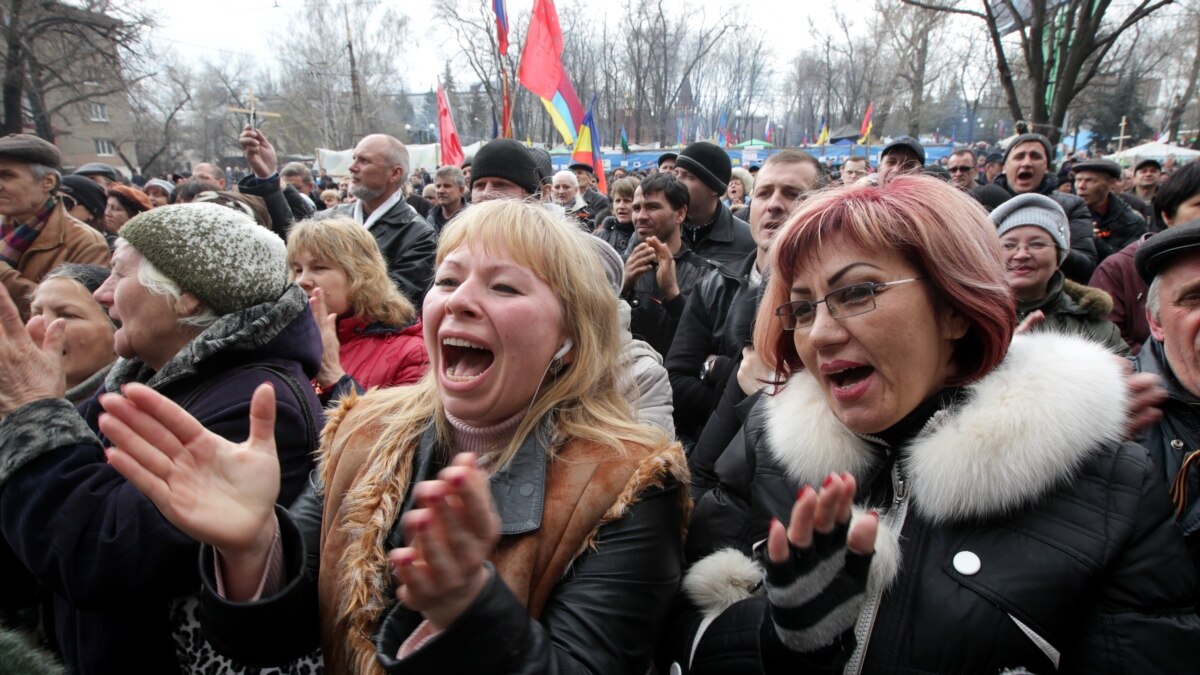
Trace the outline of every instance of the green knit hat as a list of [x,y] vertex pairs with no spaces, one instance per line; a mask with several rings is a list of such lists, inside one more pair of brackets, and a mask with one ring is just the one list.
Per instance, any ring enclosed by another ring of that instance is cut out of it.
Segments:
[[194,203],[159,207],[135,216],[122,227],[119,234],[163,274],[194,295],[221,316],[255,305],[278,300],[287,283],[286,247],[280,238],[247,216],[231,209],[213,204]]

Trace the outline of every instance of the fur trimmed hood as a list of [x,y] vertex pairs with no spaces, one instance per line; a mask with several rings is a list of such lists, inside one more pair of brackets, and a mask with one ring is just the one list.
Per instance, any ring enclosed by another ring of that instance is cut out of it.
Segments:
[[[983,379],[965,388],[964,403],[939,411],[907,448],[901,464],[907,478],[910,506],[933,524],[958,523],[1003,516],[1027,507],[1074,478],[1085,461],[1106,444],[1121,440],[1126,416],[1126,389],[1120,361],[1103,347],[1080,337],[1049,333],[1015,336],[1004,361]],[[832,471],[861,475],[877,457],[867,441],[837,421],[815,379],[800,372],[778,393],[764,400],[766,449],[795,483],[817,485]],[[750,581],[758,567],[738,551],[722,550],[697,562],[688,573],[683,585],[690,598],[711,616],[752,593]],[[886,587],[897,574],[900,557],[898,534],[881,527],[870,582],[873,587]]]
[[[1122,440],[1126,409],[1124,372],[1117,358],[1102,347],[1082,338],[1052,333],[1015,336],[1005,360],[986,377],[967,387],[964,404],[937,412],[925,430],[910,444],[904,466],[914,507],[933,522],[958,522],[1004,515],[1029,505],[1072,478],[1082,463],[1104,443]],[[866,441],[844,427],[833,415],[815,379],[799,373],[779,394],[766,400],[768,449],[797,483],[817,484],[832,471],[862,472],[874,456]],[[812,413],[798,416],[799,409]]]

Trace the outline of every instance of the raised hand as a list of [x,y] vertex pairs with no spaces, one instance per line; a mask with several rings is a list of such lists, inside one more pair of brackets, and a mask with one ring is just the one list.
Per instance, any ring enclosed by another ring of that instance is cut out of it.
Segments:
[[310,309],[320,331],[322,344],[322,359],[316,379],[324,391],[332,388],[346,374],[340,362],[340,344],[337,333],[337,315],[328,312],[326,307],[323,290],[315,287],[309,299]]
[[832,474],[825,480],[819,493],[808,485],[802,490],[793,506],[790,522],[786,528],[776,520],[771,522],[768,539],[765,583],[776,633],[784,644],[793,651],[810,652],[831,644],[854,624],[865,595],[866,584],[879,520],[873,515],[862,518],[852,530],[849,525],[856,484],[850,473]]
[[389,555],[396,577],[401,582],[396,596],[409,608],[422,613],[435,629],[445,629],[475,600],[489,579],[484,563],[499,541],[499,521],[488,485],[487,474],[476,466],[476,455],[464,453],[456,456],[448,467],[439,473],[438,479],[420,483],[413,489],[420,508],[411,510],[402,517],[408,547],[392,550]]
[[268,178],[276,172],[277,162],[277,155],[275,150],[261,130],[255,129],[245,125],[239,139],[247,163],[256,177],[261,178]]
[[252,591],[265,565],[277,528],[273,509],[280,487],[280,470],[274,441],[275,399],[273,386],[264,383],[255,390],[250,409],[249,438],[237,445],[205,429],[193,416],[170,400],[144,385],[130,384],[123,387],[124,397],[108,393],[99,399],[106,412],[99,417],[100,430],[115,444],[106,451],[109,463],[157,506],[163,516],[192,538],[216,547],[222,555],[230,599],[239,599],[238,589],[249,583]]
[[637,245],[627,258],[624,268],[624,283],[622,291],[623,294],[631,292],[638,277],[645,273],[654,269],[654,265],[657,261],[657,257],[652,247],[646,241]]
[[671,300],[678,296],[681,292],[678,285],[676,273],[676,267],[674,257],[667,245],[656,237],[649,237],[646,243],[652,248],[657,266],[655,271],[657,284],[660,291],[667,300]]
[[[0,418],[25,405],[38,400],[64,397],[66,386],[62,358],[65,341],[65,320],[57,319],[48,326],[34,324],[34,332],[43,335],[40,345],[36,343],[20,319],[20,315],[6,288],[0,284]],[[38,316],[34,321],[42,322]]]

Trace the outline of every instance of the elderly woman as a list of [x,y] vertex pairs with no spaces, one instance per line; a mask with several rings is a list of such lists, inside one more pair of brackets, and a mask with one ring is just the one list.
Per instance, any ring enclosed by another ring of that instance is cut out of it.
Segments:
[[[291,279],[306,292],[323,337],[323,359],[315,381],[323,393],[332,393],[341,385],[343,393],[352,386],[351,379],[361,388],[386,387],[417,382],[428,366],[420,319],[414,307],[396,288],[387,275],[387,268],[375,240],[367,229],[349,218],[332,218],[319,221],[303,221],[293,226],[288,236],[287,253]],[[339,392],[329,398],[341,397]]]
[[248,438],[252,392],[265,381],[273,385],[278,403],[264,413],[279,418],[278,453],[269,461],[281,503],[290,503],[306,484],[323,419],[319,403],[307,383],[317,370],[321,345],[302,290],[287,283],[284,242],[235,211],[216,205],[165,206],[134,217],[124,227],[114,255],[112,273],[94,295],[120,325],[113,338],[118,360],[107,375],[102,390],[76,407],[66,400],[62,353],[73,332],[67,317],[60,315],[47,325],[40,350],[20,324],[7,294],[0,293],[0,531],[0,571],[11,588],[38,582],[51,592],[56,642],[71,672],[174,673],[185,663],[200,663],[225,673],[228,669],[206,653],[205,639],[194,619],[200,582],[196,566],[200,544],[172,525],[156,507],[106,462],[107,433],[113,426],[102,421],[99,400],[135,386],[158,393],[189,412],[203,432],[236,443]]
[[[424,302],[424,333],[434,369],[416,385],[382,390],[343,403],[326,428],[317,501],[316,518],[295,519],[272,505],[275,489],[269,389],[259,390],[251,440],[239,446],[198,431],[186,414],[151,392],[130,386],[127,400],[111,396],[112,463],[143,488],[185,530],[216,545],[218,555],[206,554],[206,630],[215,643],[253,663],[266,664],[305,652],[320,636],[327,672],[513,672],[646,673],[659,627],[679,579],[686,476],[682,454],[659,430],[637,424],[619,388],[617,296],[609,289],[587,237],[541,207],[515,200],[497,200],[471,207],[449,224],[440,237],[435,281]],[[311,569],[304,570],[304,541],[320,541]],[[171,434],[138,435],[156,420]],[[202,485],[206,499],[179,499]]]
[[726,195],[722,201],[728,206],[745,205],[748,201],[748,196],[753,194],[754,179],[748,170],[740,167],[732,168],[731,179],[728,184]]
[[672,653],[685,672],[997,673],[1002,672],[1183,672],[1200,663],[1200,620],[1195,613],[1193,572],[1159,478],[1143,448],[1123,440],[1126,399],[1121,364],[1106,349],[1088,340],[1049,332],[1013,338],[1016,317],[994,229],[970,196],[934,178],[903,176],[883,187],[857,186],[812,196],[773,240],[768,283],[755,327],[755,350],[777,373],[778,386],[760,399],[744,426],[745,457],[721,457],[718,487],[702,496],[689,526],[688,557],[693,562],[683,584],[691,607],[674,626]]
[[123,185],[112,185],[107,192],[107,204],[104,216],[104,230],[106,236],[113,237],[117,236],[120,230],[129,219],[154,207],[146,194],[135,188]]
[[1017,299],[1017,320],[1024,321],[1039,312],[1030,322],[1034,331],[1048,330],[1085,336],[1118,354],[1127,355],[1129,350],[1116,325],[1106,319],[1113,306],[1111,296],[1101,290],[1085,287],[1065,279],[1060,268],[1069,251],[1070,232],[1068,219],[1062,208],[1053,200],[1040,194],[1028,193],[1009,199],[989,214],[1000,240],[1006,280]]
[[72,403],[78,403],[92,396],[103,381],[117,357],[114,348],[114,335],[116,328],[106,309],[95,300],[93,293],[109,278],[109,268],[92,265],[68,263],[60,266],[45,276],[30,299],[31,316],[26,325],[27,332],[35,344],[44,345],[47,327],[59,318],[63,319],[62,369],[66,385],[65,398]]

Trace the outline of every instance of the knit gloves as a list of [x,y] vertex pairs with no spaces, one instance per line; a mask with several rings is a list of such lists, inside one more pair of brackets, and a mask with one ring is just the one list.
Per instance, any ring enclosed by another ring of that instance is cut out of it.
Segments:
[[873,554],[859,554],[847,549],[848,523],[837,523],[832,531],[824,533],[814,530],[812,545],[802,549],[789,542],[790,556],[781,563],[773,562],[767,554],[761,558],[765,569],[765,584],[770,605],[770,615],[778,636],[785,646],[796,652],[811,652],[830,645],[855,624],[864,600],[868,575]]

